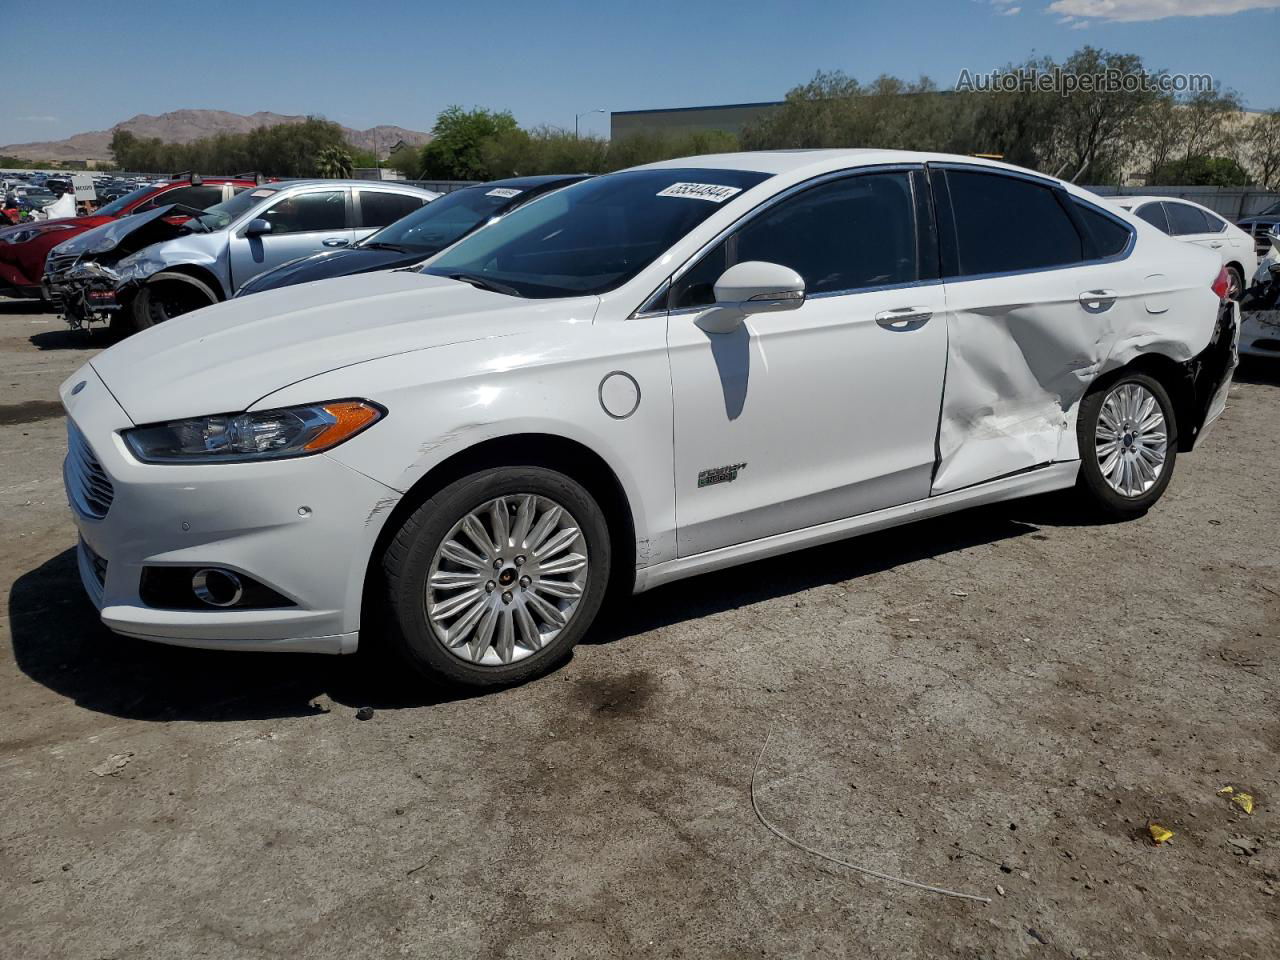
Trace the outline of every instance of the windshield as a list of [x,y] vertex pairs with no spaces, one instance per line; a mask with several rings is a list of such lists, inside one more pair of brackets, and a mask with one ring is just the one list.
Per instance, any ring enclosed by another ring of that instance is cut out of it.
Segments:
[[127,207],[137,202],[150,192],[152,188],[147,187],[138,189],[114,200],[98,209],[95,215],[101,215],[114,216],[119,214]]
[[513,187],[479,186],[458,190],[437,199],[370,236],[361,246],[389,245],[428,255],[445,248],[476,227],[516,205],[525,191]]
[[546,298],[604,293],[627,282],[728,200],[766,180],[769,174],[745,171],[692,168],[663,168],[610,174],[573,185],[514,211],[497,223],[466,238],[422,269],[427,274],[449,277],[462,275],[507,288],[523,297]]
[[277,188],[262,187],[253,189],[246,189],[230,199],[210,207],[201,215],[195,219],[209,230],[218,230],[224,228],[254,206],[277,192]]

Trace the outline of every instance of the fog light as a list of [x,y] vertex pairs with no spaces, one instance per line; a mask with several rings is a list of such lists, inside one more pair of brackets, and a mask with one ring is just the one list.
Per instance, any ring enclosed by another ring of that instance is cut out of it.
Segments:
[[236,605],[243,597],[243,586],[238,576],[232,571],[216,568],[201,568],[194,573],[191,580],[191,586],[194,593],[205,604],[217,607],[230,607]]

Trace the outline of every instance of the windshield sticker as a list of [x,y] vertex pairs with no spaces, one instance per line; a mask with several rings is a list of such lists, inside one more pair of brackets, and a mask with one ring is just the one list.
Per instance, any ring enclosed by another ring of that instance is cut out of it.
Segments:
[[505,198],[511,198],[517,196],[524,191],[513,188],[495,188],[487,191],[486,196]]
[[250,195],[253,197],[268,197],[273,195],[276,191],[272,189],[260,189],[252,191]]
[[741,188],[721,185],[685,182],[674,183],[656,194],[660,197],[680,197],[691,198],[709,201],[715,203],[720,203],[741,192]]

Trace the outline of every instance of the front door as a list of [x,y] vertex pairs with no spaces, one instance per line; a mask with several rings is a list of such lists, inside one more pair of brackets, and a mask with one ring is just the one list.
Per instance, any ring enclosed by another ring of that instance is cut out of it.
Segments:
[[291,260],[329,249],[349,246],[356,234],[349,224],[349,192],[345,187],[292,193],[276,201],[253,219],[264,219],[272,226],[268,233],[247,235],[247,221],[237,229],[231,240],[229,253],[233,293],[255,276]]
[[[947,320],[928,231],[918,230],[924,187],[920,171],[892,169],[845,176],[790,194],[745,222],[674,282],[669,300],[668,341],[673,383],[678,554],[687,556],[927,497],[935,461],[935,442],[946,355]],[[806,280],[806,301],[797,310],[751,316],[733,334],[706,333],[694,323],[701,309],[711,302],[714,282],[729,265],[752,260],[778,263],[795,269]]]

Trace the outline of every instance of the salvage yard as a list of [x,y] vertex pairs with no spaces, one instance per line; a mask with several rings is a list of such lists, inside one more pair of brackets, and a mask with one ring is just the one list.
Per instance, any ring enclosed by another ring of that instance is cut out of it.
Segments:
[[[0,804],[0,956],[17,958],[186,957],[851,957],[1274,958],[1280,935],[1280,673],[1274,653],[1280,624],[1280,369],[1255,364],[1238,371],[1226,414],[1198,452],[1180,459],[1167,495],[1146,518],[1115,525],[1090,524],[1061,496],[1011,502],[681,582],[615,607],[562,668],[523,687],[484,694],[423,690],[373,650],[350,658],[193,652],[115,637],[101,627],[79,584],[60,470],[66,440],[55,388],[101,346],[36,305],[0,300]],[[763,816],[803,844],[872,869],[992,900],[956,900],[857,874],[788,845],[758,821],[749,789],[757,760],[756,798]],[[1254,797],[1252,815],[1218,791],[1229,785]],[[1152,824],[1174,835],[1155,845]]]

